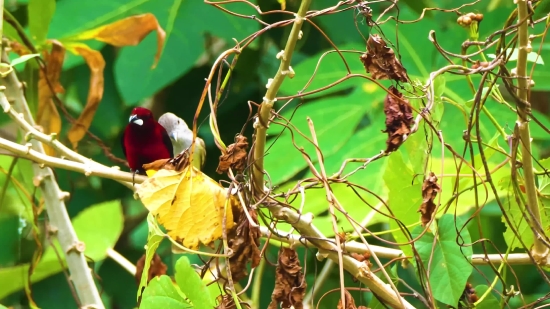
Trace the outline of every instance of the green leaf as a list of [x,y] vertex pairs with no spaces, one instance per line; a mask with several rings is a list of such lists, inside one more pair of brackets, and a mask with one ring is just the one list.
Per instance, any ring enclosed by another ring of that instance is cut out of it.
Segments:
[[[190,70],[205,51],[205,35],[207,34],[224,39],[228,44],[233,45],[232,38],[242,39],[259,29],[259,24],[254,20],[231,15],[201,1],[167,0],[98,0],[90,2],[75,0],[66,0],[59,3],[51,26],[51,36],[62,39],[129,16],[148,12],[154,14],[162,27],[166,32],[166,39],[164,49],[160,61],[155,69],[151,70],[156,48],[156,38],[154,34],[150,34],[137,46],[126,47],[122,49],[115,63],[115,75],[119,91],[125,102],[130,105],[134,105],[144,98],[152,95]],[[230,10],[246,16],[257,14],[254,8],[243,3],[237,3],[230,6]],[[204,22],[204,16],[208,16],[208,22]]]
[[[420,216],[417,212],[422,200],[421,192],[422,190],[422,175],[416,176],[409,166],[406,165],[403,159],[402,150],[398,150],[390,155],[383,179],[389,190],[388,199],[388,204],[394,215],[403,225],[409,226],[420,222]],[[403,243],[409,241],[409,237],[404,234],[396,220],[390,220],[390,229],[396,231],[392,233],[397,243]],[[406,256],[412,256],[412,250],[410,245],[400,246]]]
[[31,59],[36,57],[40,57],[40,54],[27,54],[29,55],[24,55],[15,59],[11,61],[11,65],[14,66],[18,65],[19,64],[23,63]]
[[[345,77],[348,73],[346,62],[349,67],[350,73],[361,74],[366,74],[365,69],[359,58],[360,54],[356,52],[345,52],[346,50],[359,51],[365,50],[364,46],[357,44],[350,44],[339,47],[342,51],[345,62],[338,53],[334,52],[327,53],[326,50],[308,58],[292,68],[296,74],[292,79],[288,79],[284,81],[280,89],[281,92],[287,94],[295,94],[302,90],[305,92],[321,88],[329,85]],[[373,92],[377,90],[378,86],[368,80],[360,79],[350,79],[332,87],[328,90],[315,95],[323,95],[329,92],[336,92],[354,86],[364,85]],[[303,88],[307,85],[306,89]]]
[[[544,62],[541,56],[539,56],[537,52],[533,51],[532,51],[527,54],[527,61],[539,64],[544,65]],[[511,51],[511,54],[509,58],[509,61],[517,61],[519,53],[518,54],[518,49],[507,49],[506,54],[510,54]],[[486,55],[490,58],[495,59],[497,55],[493,54]]]
[[56,7],[56,0],[30,0],[28,6],[29,29],[32,37],[39,45],[43,43],[47,36],[50,23],[55,11]]
[[[353,134],[365,112],[364,92],[359,89],[348,96],[333,97],[300,106],[295,111],[290,106],[282,114],[285,119],[292,118],[291,123],[296,127],[291,134],[287,128],[278,139],[272,139],[267,141],[267,154],[265,158],[265,168],[268,172],[271,182],[277,184],[288,180],[306,167],[307,163],[302,154],[294,145],[303,148],[313,162],[317,162],[317,157],[314,145],[298,133],[296,129],[306,136],[311,141],[311,135],[306,117],[310,117],[314,124],[319,145],[325,157],[331,155],[340,149]],[[276,136],[281,130],[281,126],[272,123],[267,136]]]
[[154,309],[158,308],[167,309],[172,309],[193,308],[180,294],[169,276],[163,275],[162,276],[153,278],[143,293],[140,309]]
[[164,238],[164,233],[160,229],[155,220],[153,214],[149,213],[147,218],[148,230],[149,230],[148,235],[146,247],[146,255],[142,274],[138,288],[138,292],[137,294],[138,300],[143,288],[147,286],[147,282],[148,278],[149,270],[153,258],[157,249]]
[[[490,309],[499,308],[500,304],[497,298],[491,293],[489,293],[480,303],[476,305],[475,309]],[[486,292],[488,290],[488,286],[486,285],[479,285],[475,287],[476,295],[481,298]]]
[[[440,219],[438,225],[438,237],[434,243],[434,234],[427,232],[414,244],[424,265],[427,269],[430,258],[432,256],[429,280],[434,298],[441,302],[451,306],[456,306],[463,292],[468,279],[471,274],[473,267],[469,261],[473,253],[471,245],[462,247],[456,242],[467,245],[471,244],[471,239],[467,229],[463,228],[464,224],[461,219],[450,214],[445,214]],[[419,226],[413,230],[412,237],[417,238],[423,231],[423,227]],[[458,237],[457,230],[461,230],[460,237]]]
[[[73,221],[73,225],[79,240],[86,244],[86,248],[84,254],[91,259],[97,262],[105,258],[107,253],[107,249],[113,248],[122,231],[123,225],[123,215],[120,201],[111,201],[91,206],[80,213]],[[0,284],[3,288],[0,291],[0,299],[10,294],[23,288],[27,273],[29,268],[29,264],[18,265],[18,266],[0,269]],[[30,282],[36,282],[62,271],[62,267],[53,249],[48,248],[34,271]],[[57,252],[64,252],[59,246],[56,241]]]
[[210,309],[215,307],[216,305],[208,289],[197,273],[191,265],[188,258],[183,256],[176,261],[175,272],[176,270],[175,277],[176,281],[181,290],[188,298],[196,309]]

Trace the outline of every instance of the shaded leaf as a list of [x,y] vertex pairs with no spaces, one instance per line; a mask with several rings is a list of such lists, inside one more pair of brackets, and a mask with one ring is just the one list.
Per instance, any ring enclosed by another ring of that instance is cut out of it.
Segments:
[[370,36],[367,42],[367,52],[361,55],[360,58],[367,72],[371,74],[372,78],[377,80],[386,79],[392,79],[396,81],[408,82],[409,78],[405,69],[395,55],[393,49],[387,46],[385,42],[379,35],[375,34]]
[[436,208],[436,203],[435,205],[434,200],[441,189],[437,182],[437,178],[433,172],[430,172],[429,176],[425,179],[422,188],[422,192],[423,202],[420,207],[419,211],[421,214],[421,218],[422,226],[426,226],[430,221],[433,215]]
[[71,37],[72,40],[77,40],[81,41],[93,39],[118,47],[138,45],[147,35],[153,31],[157,31],[157,49],[153,66],[155,68],[160,58],[165,41],[166,33],[159,24],[157,19],[152,13],[147,13],[145,14],[137,15],[128,17],[103,26],[92,29]]
[[[477,303],[476,309],[490,309],[497,308],[501,305],[500,304],[497,298],[492,293],[488,295],[478,304]],[[475,287],[475,291],[477,295],[484,295],[485,293],[489,287],[486,285],[479,285]]]
[[294,249],[286,248],[283,247],[279,252],[278,264],[276,270],[275,286],[271,298],[271,302],[268,309],[274,309],[279,308],[280,303],[282,308],[288,308],[292,307],[298,309],[303,309],[303,303],[302,303],[305,291],[307,285],[302,272],[298,255]]
[[100,102],[103,96],[104,88],[104,75],[105,61],[100,52],[89,48],[87,45],[80,43],[75,43],[71,44],[67,44],[66,48],[73,53],[82,56],[85,60],[91,72],[90,79],[90,85],[86,105],[84,109],[69,131],[68,134],[68,138],[74,148],[76,149],[78,142],[84,137],[92,122]]
[[384,112],[386,116],[386,128],[383,132],[388,132],[387,147],[386,151],[389,152],[395,151],[403,142],[404,138],[411,132],[410,129],[413,123],[412,109],[408,100],[404,99],[402,94],[392,85],[389,89],[390,91],[387,95],[384,101]]
[[[456,306],[464,291],[467,280],[471,274],[473,267],[469,261],[473,253],[472,251],[470,234],[466,228],[462,228],[464,224],[461,219],[450,214],[445,214],[440,219],[438,225],[438,236],[434,243],[434,235],[431,233],[426,233],[414,244],[425,268],[427,266],[431,256],[431,268],[428,270],[430,275],[429,279],[434,298],[441,302],[451,306]],[[423,230],[423,227],[419,226],[412,231],[412,238],[418,237]],[[457,228],[461,233],[458,237]],[[461,247],[458,243],[467,245]]]
[[[44,133],[49,134],[53,133],[58,134],[61,130],[61,119],[56,106],[53,100],[53,96],[59,93],[64,93],[64,90],[59,81],[60,76],[65,53],[64,47],[57,41],[52,41],[52,48],[50,52],[44,51],[45,68],[46,74],[41,69],[39,73],[38,90],[38,110],[36,118],[36,123],[41,126]],[[45,150],[47,155],[54,155],[55,151],[49,145],[44,145]]]
[[210,292],[195,270],[191,265],[187,257],[183,256],[178,259],[175,266],[175,279],[180,289],[193,304],[193,308],[200,309],[211,309],[215,307],[214,301],[210,294]]
[[227,147],[226,153],[221,155],[219,164],[216,172],[221,174],[227,172],[231,168],[235,170],[240,173],[245,169],[247,160],[247,153],[248,145],[247,138],[239,134],[235,139],[235,143],[231,144]]
[[56,4],[56,0],[30,0],[27,7],[28,13],[28,25],[30,33],[32,37],[38,44],[42,44],[45,40],[47,36],[49,28],[50,22],[55,12]]
[[[207,245],[222,237],[222,226],[225,215],[226,219],[226,228],[228,232],[234,225],[232,206],[238,204],[234,196],[228,196],[227,191],[216,182],[195,168],[187,166],[180,172],[162,169],[142,184],[137,193],[144,205],[153,215],[157,216],[158,222],[166,228],[169,235],[178,241],[182,242],[185,247],[192,249],[197,249],[200,243]],[[223,211],[226,205],[228,210]]]

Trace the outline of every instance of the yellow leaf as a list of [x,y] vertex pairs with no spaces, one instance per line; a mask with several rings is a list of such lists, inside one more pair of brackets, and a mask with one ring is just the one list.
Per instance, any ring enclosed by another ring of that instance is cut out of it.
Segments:
[[153,68],[156,67],[161,55],[165,40],[166,33],[159,24],[155,16],[150,13],[139,15],[131,16],[112,23],[89,30],[70,38],[72,40],[88,40],[93,39],[113,45],[118,47],[138,45],[150,32],[155,31],[157,32],[157,54],[156,52]]
[[[36,119],[37,124],[41,126],[44,133],[49,134],[53,133],[58,134],[61,130],[61,119],[52,97],[57,93],[62,93],[65,91],[59,81],[65,54],[65,50],[59,41],[51,41],[52,45],[52,48],[50,52],[44,51],[45,67],[46,74],[44,70],[40,70],[38,85],[38,109]],[[51,147],[44,145],[45,150],[47,155],[55,155],[55,151]]]
[[205,245],[210,245],[213,241],[222,238],[222,226],[224,215],[224,211],[227,201],[226,222],[226,230],[228,231],[235,225],[232,210],[233,206],[237,207],[238,203],[234,196],[230,196],[228,201],[227,191],[215,181],[195,168],[188,166],[179,172],[163,169],[159,171],[141,185],[137,192],[138,195],[145,206],[167,230],[169,236],[182,243],[185,247],[195,250],[199,248],[199,242]]
[[68,43],[64,46],[74,54],[82,56],[85,60],[91,72],[90,83],[86,105],[79,117],[68,132],[68,139],[76,150],[78,142],[84,137],[92,122],[104,92],[104,72],[105,62],[100,52],[92,49],[85,44],[79,43]]

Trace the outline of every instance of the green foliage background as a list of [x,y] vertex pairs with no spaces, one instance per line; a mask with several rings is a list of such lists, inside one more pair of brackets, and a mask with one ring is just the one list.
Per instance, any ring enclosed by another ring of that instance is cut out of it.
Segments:
[[[156,49],[155,35],[151,34],[138,46],[118,49],[98,42],[87,42],[92,48],[100,50],[106,61],[104,96],[90,130],[111,147],[116,156],[123,157],[118,140],[133,107],[151,103],[156,116],[170,110],[191,123],[210,66],[221,51],[233,45],[232,38],[241,40],[261,28],[254,19],[232,16],[196,0],[58,0],[54,10],[46,4],[39,11],[30,9],[37,1],[19,0],[6,2],[7,8],[38,42],[46,38],[63,40],[87,30],[131,15],[153,12],[167,33],[166,44],[157,69],[150,69]],[[87,253],[92,260],[107,308],[134,308],[137,288],[133,277],[103,254],[106,248],[113,247],[134,263],[144,253],[147,231],[144,208],[126,188],[112,181],[61,170],[55,170],[60,187],[72,194],[67,206],[80,238],[87,244]],[[355,78],[346,81],[327,91],[293,102],[281,112],[302,132],[308,134],[306,115],[314,120],[328,175],[338,171],[345,158],[372,157],[385,147],[383,100],[386,93],[365,79]],[[0,166],[7,171],[14,164],[13,176],[20,182],[24,191],[7,181],[5,173],[0,173],[0,184],[5,184],[6,193],[0,207],[0,291],[0,304],[27,304],[24,292],[20,290],[35,244],[29,234],[29,201],[23,192],[27,192],[39,199],[41,194],[34,192],[30,163],[0,154]],[[240,57],[227,94],[218,111],[218,122],[223,139],[228,145],[243,128],[246,136],[251,137],[248,101],[261,102],[267,79],[273,76],[280,63],[275,56],[284,46],[289,31],[287,27],[273,29],[260,36]],[[392,156],[369,165],[365,170],[352,176],[350,180],[390,199],[390,205],[411,205],[394,209],[397,215],[410,218],[406,225],[418,222],[417,208],[421,201],[421,181],[409,182],[420,169],[417,156],[425,147],[422,134],[417,134]],[[467,31],[456,25],[456,15],[430,12],[421,22],[398,26],[400,58],[412,79],[425,82],[430,72],[445,64],[428,39],[428,31],[435,30],[442,47],[455,51],[467,37]],[[294,186],[296,180],[312,176],[299,151],[292,146],[289,132],[274,124],[268,133],[271,138],[284,131],[267,151],[266,168],[273,183],[281,193]],[[443,108],[435,113],[446,141],[458,150],[463,143],[462,133],[466,126],[464,112],[473,96],[462,76],[447,76],[442,87],[444,95],[456,102],[457,106],[440,102]],[[42,308],[74,308],[75,304],[55,256],[50,250],[43,256],[41,264],[35,271],[32,288],[34,300]],[[292,63],[296,76],[282,85],[281,95],[294,95],[309,81],[321,55],[332,47],[317,30],[306,23]],[[322,16],[314,20],[341,50],[365,51],[365,43],[357,28],[366,36],[369,29],[359,19],[355,22],[356,11]],[[69,55],[64,65],[61,81],[67,92],[62,98],[71,114],[76,117],[85,105],[89,82],[89,70],[81,57]],[[505,230],[498,205],[490,198],[479,217],[484,238],[491,239],[495,247],[487,246],[488,253],[505,252],[507,245],[503,234]],[[482,38],[500,28],[513,7],[512,1],[483,1],[469,10],[486,14],[480,28]],[[527,302],[542,296],[550,291],[532,266],[518,266],[513,268],[517,276],[506,276],[507,285],[520,283]],[[336,53],[324,57],[318,71],[306,91],[325,86],[345,76],[348,72]],[[533,78],[536,82],[535,115],[548,126],[550,70],[538,65]],[[316,215],[315,224],[327,235],[333,235],[324,190],[308,191],[306,210]],[[371,210],[346,185],[335,185],[333,189],[350,216],[359,221]],[[416,19],[423,6],[457,7],[463,0],[423,1],[402,1],[400,19]],[[214,178],[221,178],[215,173],[219,152],[215,146],[203,111],[199,134],[205,141],[209,152],[204,172]],[[490,111],[507,133],[511,133],[517,116],[495,101],[488,101]],[[550,137],[543,129],[533,125],[534,157],[548,157]],[[111,165],[93,140],[85,139],[79,146],[80,153],[104,164]],[[260,309],[267,307],[273,286],[274,267],[267,267],[262,282]],[[494,274],[488,266],[476,267],[469,281],[483,291]],[[313,252],[301,248],[302,259],[308,265],[307,280],[310,288],[322,264],[316,261]],[[465,220],[473,213],[474,194],[463,195],[456,213]],[[369,230],[382,231],[398,227],[376,214],[370,222]],[[168,244],[163,243],[158,251],[172,274],[177,256],[172,255]],[[492,141],[496,132],[489,118],[481,118],[483,140]],[[417,289],[412,266],[405,269],[400,266],[393,271]],[[357,54],[345,54],[352,73],[365,73]],[[245,16],[257,13],[249,6],[237,2],[226,7]],[[336,270],[316,295],[338,287],[338,274]],[[7,116],[0,113],[1,135],[14,132]],[[324,298],[320,308],[335,308],[339,296],[335,293]],[[278,9],[279,3],[273,0],[257,0],[263,11]],[[387,37],[395,43],[396,27],[389,23],[381,27]],[[372,300],[370,294],[353,292],[357,304],[367,304]],[[313,155],[313,146],[298,136],[294,142]],[[329,0],[313,1],[313,9],[322,9],[336,3]],[[290,17],[281,13],[261,17],[269,23]],[[544,43],[541,55],[543,60],[550,61],[550,43]],[[269,261],[276,261],[277,244],[265,253]],[[287,10],[296,11],[299,0],[286,0]],[[489,159],[492,166],[503,161],[503,156],[496,154]],[[473,240],[479,238],[477,225],[468,227]],[[365,200],[373,206],[379,202],[371,195],[364,195]],[[444,160],[445,169],[452,173],[453,162]],[[506,287],[499,281],[494,290],[501,291]],[[341,221],[343,230],[350,231],[349,223]],[[5,22],[4,31],[8,36],[13,33]],[[482,253],[481,246],[473,246],[473,253]],[[350,275],[346,275],[346,284],[354,284]],[[506,146],[501,137],[494,145]],[[192,264],[201,262],[195,257],[190,257]],[[450,199],[450,193],[444,193],[443,201]],[[543,4],[542,12],[548,11],[549,5]],[[63,127],[64,133],[70,125],[65,121]],[[505,181],[506,173],[497,176]],[[434,159],[433,166],[439,166],[439,161]]]

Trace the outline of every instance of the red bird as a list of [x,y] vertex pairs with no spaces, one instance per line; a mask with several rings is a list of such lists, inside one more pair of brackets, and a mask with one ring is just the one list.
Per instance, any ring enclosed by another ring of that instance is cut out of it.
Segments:
[[155,120],[151,111],[145,108],[139,107],[135,107],[132,112],[129,119],[129,123],[126,128],[122,136],[122,146],[124,154],[128,161],[131,170],[135,173],[146,175],[141,165],[153,162],[157,160],[169,158],[173,158],[173,146],[166,130]]

